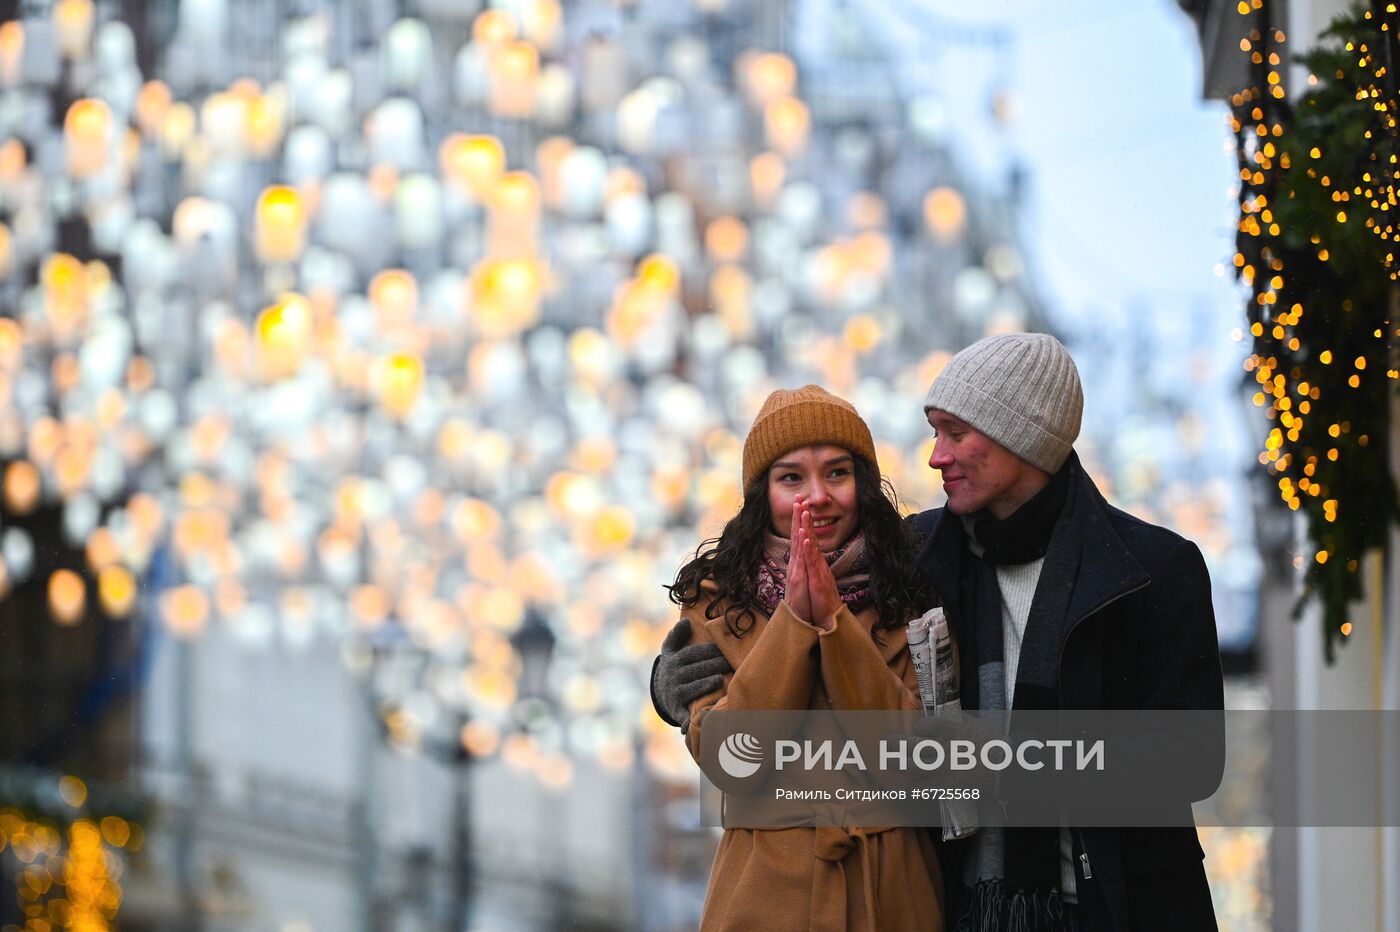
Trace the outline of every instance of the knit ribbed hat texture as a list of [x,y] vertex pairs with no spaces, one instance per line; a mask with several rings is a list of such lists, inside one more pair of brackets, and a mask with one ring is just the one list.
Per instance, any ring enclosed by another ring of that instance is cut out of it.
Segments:
[[773,391],[766,399],[745,441],[742,460],[743,486],[745,490],[783,454],[803,446],[827,444],[840,446],[865,458],[878,468],[873,440],[867,425],[850,403],[831,394],[818,386],[810,384],[798,389]]
[[925,401],[925,412],[935,408],[957,417],[1024,460],[1049,473],[1055,473],[1068,457],[1080,429],[1083,407],[1082,387],[1076,366],[1065,347],[1053,336],[1031,333],[1012,333],[985,338],[956,354],[932,383]]

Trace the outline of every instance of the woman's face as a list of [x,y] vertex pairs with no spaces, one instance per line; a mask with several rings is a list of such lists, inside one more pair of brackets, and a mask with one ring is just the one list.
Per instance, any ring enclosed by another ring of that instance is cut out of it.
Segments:
[[800,498],[807,502],[810,511],[813,539],[823,552],[830,552],[844,545],[857,531],[858,514],[854,459],[851,453],[838,446],[821,445],[797,448],[783,455],[768,468],[767,486],[773,533],[781,537],[789,538],[794,505]]

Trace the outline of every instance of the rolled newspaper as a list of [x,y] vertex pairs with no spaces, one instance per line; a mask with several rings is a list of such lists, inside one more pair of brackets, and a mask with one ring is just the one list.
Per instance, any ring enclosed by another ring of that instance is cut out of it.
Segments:
[[[909,622],[907,628],[908,642],[917,677],[923,708],[926,715],[939,715],[961,712],[959,677],[951,633],[942,608],[936,607]],[[976,804],[973,800],[940,801],[940,808],[944,840],[968,837],[979,829]]]

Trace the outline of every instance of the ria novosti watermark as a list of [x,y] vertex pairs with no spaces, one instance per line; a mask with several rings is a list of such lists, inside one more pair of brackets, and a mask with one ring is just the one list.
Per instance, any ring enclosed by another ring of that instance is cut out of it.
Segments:
[[[1090,742],[1068,739],[1024,739],[1015,743],[999,738],[989,738],[980,742],[962,737],[944,741],[928,738],[884,738],[879,743],[875,768],[883,770],[935,772],[940,770],[1001,772],[1014,765],[1031,773],[1050,766],[1055,770],[1105,770],[1103,739]],[[774,741],[773,770],[800,768],[805,771],[871,770],[857,741],[848,739],[838,746],[830,739],[820,741],[781,739]],[[762,744],[756,736],[739,732],[726,739],[717,758],[726,775],[737,778],[752,776],[762,765]],[[740,757],[730,746],[732,742],[746,750],[746,756]]]
[[700,719],[703,815],[706,824],[763,828],[809,824],[938,825],[953,811],[974,826],[1114,826],[1200,824],[1235,825],[1400,825],[1400,712],[1155,711],[971,713],[932,716],[902,712],[712,712]]

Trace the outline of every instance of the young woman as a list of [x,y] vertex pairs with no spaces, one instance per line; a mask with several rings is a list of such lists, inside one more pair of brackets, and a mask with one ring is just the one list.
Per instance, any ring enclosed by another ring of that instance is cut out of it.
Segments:
[[[668,588],[691,625],[693,643],[714,642],[734,669],[718,690],[692,703],[686,741],[698,761],[706,712],[712,710],[919,709],[918,689],[904,626],[936,602],[914,565],[913,544],[881,481],[869,428],[849,403],[811,385],[770,394],[745,442],[743,457],[744,502],[717,539],[705,542]],[[916,828],[800,827],[768,830],[726,828],[712,869],[701,930],[943,929],[943,880],[928,831]]]

